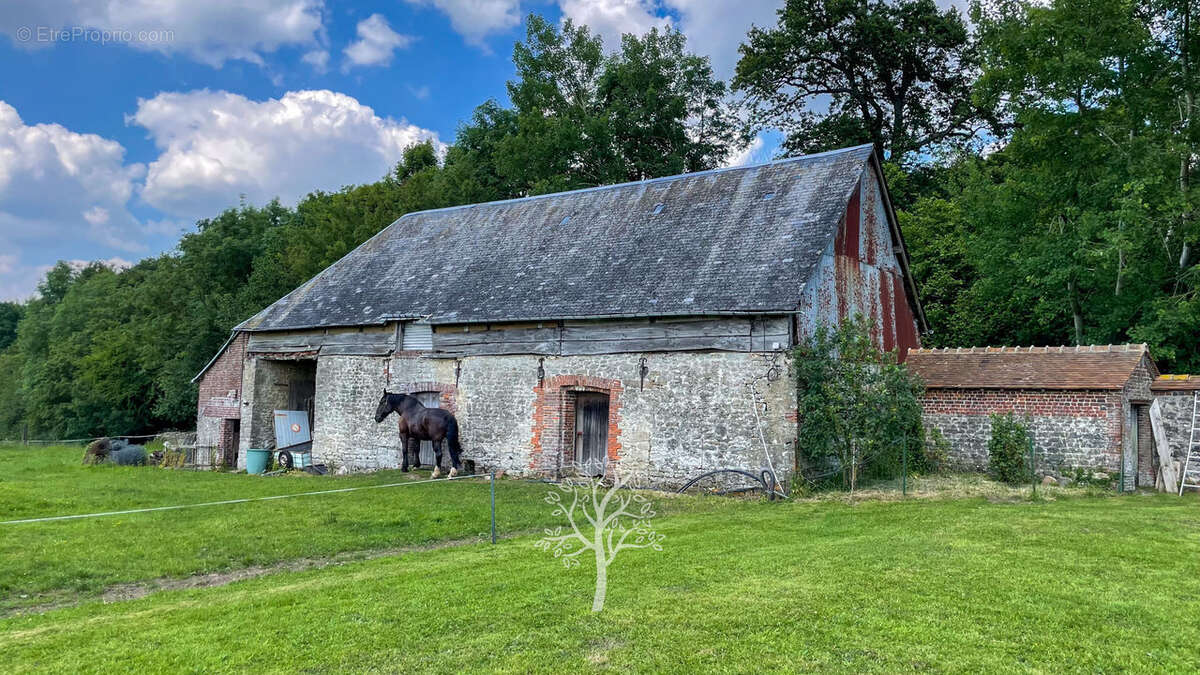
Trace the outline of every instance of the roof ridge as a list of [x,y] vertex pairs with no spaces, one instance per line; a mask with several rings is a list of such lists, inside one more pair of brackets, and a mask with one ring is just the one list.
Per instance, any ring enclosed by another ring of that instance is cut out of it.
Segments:
[[648,185],[695,177],[755,169],[771,166],[783,165],[808,160],[841,154],[846,154],[866,148],[873,148],[873,144],[867,143],[854,146],[793,157],[788,157],[756,163],[710,169],[632,181],[587,187],[550,193],[437,208],[410,212],[402,215],[394,221],[388,227],[406,218],[412,216],[489,206],[518,203],[568,195],[602,191],[640,185]]
[[1148,351],[1148,343],[1125,343],[1125,344],[1062,345],[1032,346],[989,346],[916,348],[908,350],[915,354],[949,354],[954,353],[985,354],[1000,353],[1007,354],[1030,353],[1105,353],[1138,352]]

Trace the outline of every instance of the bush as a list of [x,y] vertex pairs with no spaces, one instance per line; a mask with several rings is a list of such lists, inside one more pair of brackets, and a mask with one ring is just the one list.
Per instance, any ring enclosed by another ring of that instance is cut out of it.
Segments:
[[989,456],[989,472],[992,477],[999,481],[1014,485],[1030,482],[1033,477],[1033,468],[1030,464],[1029,450],[1031,439],[1027,426],[1017,420],[1012,413],[991,415],[992,434],[988,444]]
[[927,430],[924,463],[929,473],[935,473],[945,470],[949,462],[949,456],[952,449],[949,442],[938,428],[934,427]]
[[900,476],[906,449],[909,472],[928,472],[920,397],[924,388],[919,379],[896,361],[894,353],[881,353],[871,340],[864,319],[857,317],[835,329],[820,325],[811,338],[798,346],[795,351],[799,421],[797,487],[841,487],[852,491],[862,478],[894,479]]

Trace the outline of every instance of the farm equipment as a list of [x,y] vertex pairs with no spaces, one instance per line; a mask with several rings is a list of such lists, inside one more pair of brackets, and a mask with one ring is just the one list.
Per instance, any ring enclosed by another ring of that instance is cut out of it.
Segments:
[[320,465],[314,465],[312,461],[312,440],[307,411],[274,410],[274,427],[276,439],[276,466],[283,470],[302,469],[314,473],[325,473]]

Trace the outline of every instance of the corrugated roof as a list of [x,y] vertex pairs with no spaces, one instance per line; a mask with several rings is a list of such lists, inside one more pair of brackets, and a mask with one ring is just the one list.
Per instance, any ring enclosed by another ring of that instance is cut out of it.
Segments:
[[747,167],[739,167],[542,196],[407,214],[309,281],[238,327],[241,331],[380,324],[394,319],[422,317],[440,323],[635,316],[657,316],[794,311],[815,263],[836,232],[850,196],[872,157],[871,145]]
[[[1119,389],[1125,386],[1142,358],[1148,356],[1147,346],[1143,344],[1064,347],[1004,347],[921,349],[909,350],[905,364],[925,381],[927,388],[1069,389]],[[1152,374],[1157,374],[1151,361]]]
[[1200,376],[1184,374],[1166,374],[1158,376],[1152,383],[1150,387],[1152,391],[1191,391],[1200,390]]

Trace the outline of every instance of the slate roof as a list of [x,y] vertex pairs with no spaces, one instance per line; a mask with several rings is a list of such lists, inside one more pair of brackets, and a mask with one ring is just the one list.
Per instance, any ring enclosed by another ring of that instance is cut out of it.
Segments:
[[[1067,347],[1009,347],[910,349],[905,362],[908,368],[920,376],[928,388],[990,389],[1112,390],[1124,388],[1143,357],[1149,357],[1146,344]],[[1150,361],[1151,375],[1158,374]]]
[[839,226],[851,193],[872,159],[871,145],[746,167],[739,167],[541,196],[407,214],[334,264],[237,328],[255,331],[380,324],[396,319],[427,318],[432,324],[551,319],[782,312],[795,311],[806,281]]

